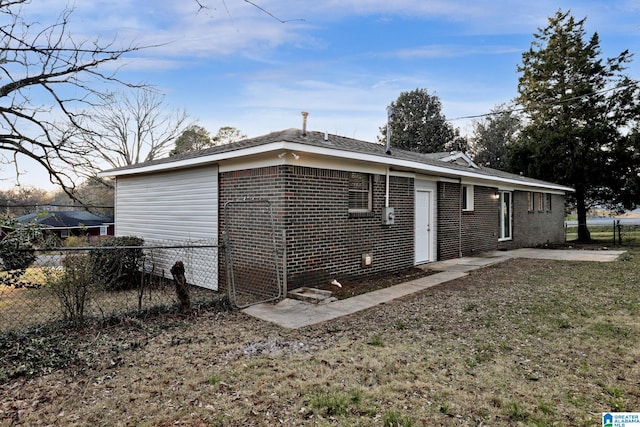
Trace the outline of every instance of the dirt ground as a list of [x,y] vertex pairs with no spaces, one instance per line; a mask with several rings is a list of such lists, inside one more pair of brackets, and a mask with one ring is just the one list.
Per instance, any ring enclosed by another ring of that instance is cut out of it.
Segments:
[[331,284],[327,284],[319,287],[319,289],[328,290],[332,292],[332,296],[338,299],[345,299],[353,296],[402,283],[433,274],[433,271],[417,268],[409,268],[394,273],[376,274],[363,279],[351,280],[345,280],[340,282],[340,287]]
[[[432,426],[436,425],[513,426],[540,425],[599,426],[602,411],[637,411],[640,406],[640,317],[640,250],[614,263],[564,262],[541,260],[512,260],[472,272],[468,277],[335,320],[295,330],[284,329],[236,311],[204,310],[190,317],[167,315],[146,319],[132,319],[79,333],[68,331],[58,335],[16,336],[10,346],[0,349],[0,364],[4,377],[0,386],[0,425],[145,426]],[[23,354],[19,361],[11,355]],[[38,365],[29,361],[40,357]]]

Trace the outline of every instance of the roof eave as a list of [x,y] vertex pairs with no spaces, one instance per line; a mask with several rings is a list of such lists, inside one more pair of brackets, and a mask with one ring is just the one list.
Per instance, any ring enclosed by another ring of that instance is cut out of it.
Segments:
[[391,155],[381,155],[364,153],[339,149],[334,146],[326,147],[286,141],[278,141],[241,149],[186,159],[147,165],[131,168],[114,169],[98,173],[102,177],[113,177],[143,174],[213,164],[226,160],[232,160],[248,156],[259,155],[282,150],[288,150],[349,160],[354,160],[382,164],[395,168],[412,170],[421,173],[451,177],[459,177],[499,183],[568,192],[574,192],[573,188],[556,184],[514,179],[478,173],[473,170],[463,171],[450,168],[445,164],[440,166],[414,161],[395,158]]

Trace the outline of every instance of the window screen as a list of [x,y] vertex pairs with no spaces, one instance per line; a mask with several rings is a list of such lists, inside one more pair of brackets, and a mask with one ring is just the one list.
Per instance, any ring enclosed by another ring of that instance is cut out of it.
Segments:
[[351,172],[349,178],[349,212],[369,212],[371,209],[371,178],[369,174]]

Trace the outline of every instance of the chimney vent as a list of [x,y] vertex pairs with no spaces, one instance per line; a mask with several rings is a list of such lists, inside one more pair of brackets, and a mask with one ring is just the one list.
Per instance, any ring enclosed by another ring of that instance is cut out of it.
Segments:
[[303,118],[302,135],[305,136],[306,136],[307,124],[307,120],[309,113],[304,111],[301,113]]
[[392,109],[391,105],[387,107],[387,118],[386,139],[386,154],[391,156],[391,119],[394,114],[393,107]]

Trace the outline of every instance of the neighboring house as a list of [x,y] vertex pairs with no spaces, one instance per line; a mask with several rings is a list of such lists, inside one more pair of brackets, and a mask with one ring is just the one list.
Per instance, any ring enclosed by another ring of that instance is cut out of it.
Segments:
[[[105,171],[101,175],[116,177],[115,219],[117,235],[136,235],[151,240],[222,239],[224,228],[224,207],[227,202],[249,199],[267,199],[273,204],[276,235],[286,234],[287,278],[289,288],[324,283],[333,278],[340,279],[402,269],[429,262],[479,254],[488,251],[564,242],[565,194],[572,188],[478,166],[464,153],[442,153],[420,154],[392,148],[389,155],[383,145],[317,132],[289,129],[259,137],[141,164]],[[203,286],[216,288],[227,279],[221,274]],[[224,260],[220,255],[218,271],[224,271]]]
[[36,213],[27,214],[16,218],[17,222],[24,225],[31,224],[36,224],[62,239],[72,236],[106,236],[114,234],[114,222],[112,217],[103,216],[82,210],[74,211],[49,210]]

